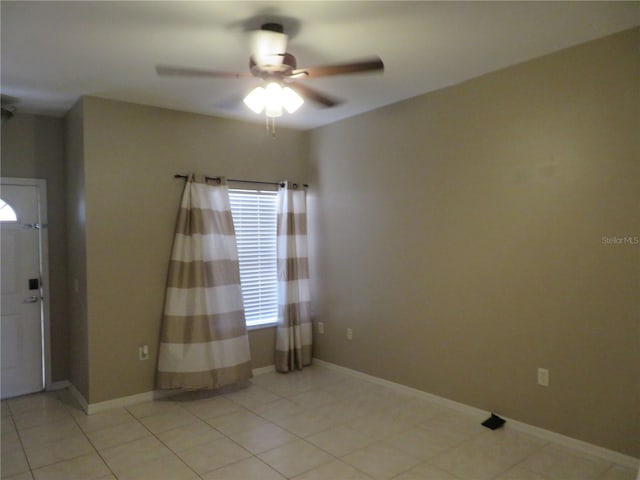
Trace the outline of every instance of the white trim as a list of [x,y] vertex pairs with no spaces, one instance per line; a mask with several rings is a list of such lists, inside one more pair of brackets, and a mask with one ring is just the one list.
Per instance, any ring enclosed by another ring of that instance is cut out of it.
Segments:
[[51,337],[50,314],[50,302],[51,292],[49,270],[48,231],[48,223],[47,190],[47,184],[46,180],[40,179],[36,179],[39,189],[39,209],[40,221],[45,227],[39,229],[41,237],[41,243],[40,247],[41,251],[41,267],[43,318],[43,337],[44,371],[44,384],[45,390],[49,389],[52,383],[51,354]]
[[[120,407],[124,407],[140,403],[162,399],[180,393],[181,389],[163,390],[155,390],[95,403],[88,404],[84,397],[76,388],[74,385],[67,381],[57,382],[55,384],[61,384],[60,388],[64,388],[68,387],[73,396],[78,402],[85,413],[89,415]],[[252,370],[253,375],[257,376],[275,371],[275,365],[260,367]]]
[[100,402],[89,404],[86,413],[89,415],[120,407],[124,407],[140,403],[147,402],[164,398],[174,395],[180,392],[180,390],[155,390],[150,391]]
[[75,386],[71,383],[69,383],[69,391],[74,398],[78,403],[84,412],[87,413],[88,411],[88,405],[86,400],[84,397]]
[[265,366],[252,369],[252,372],[253,376],[257,376],[269,373],[275,372],[275,365],[267,365],[269,366]]
[[68,387],[71,394],[78,402],[83,411],[88,415],[90,415],[116,408],[123,407],[149,401],[161,399],[176,394],[179,390],[155,390],[133,395],[95,403],[89,404],[84,397],[73,384],[69,383]]
[[51,382],[45,390],[46,391],[56,391],[61,390],[66,388],[70,388],[71,384],[68,380],[64,380],[62,381]]
[[47,179],[31,178],[9,177],[0,177],[0,185],[34,186],[38,188],[38,211],[39,223],[45,227],[38,229],[39,234],[40,272],[42,287],[41,317],[42,327],[42,333],[43,385],[44,390],[49,390],[52,383],[51,360],[50,317],[50,304],[49,299],[50,295],[48,237],[47,183]]
[[270,322],[261,323],[257,323],[249,325],[246,325],[247,330],[250,331],[264,329],[269,328],[273,328],[277,327],[277,321],[268,321]]
[[640,467],[640,459],[615,451],[548,430],[521,422],[513,419],[508,419],[513,429],[573,449],[629,468],[636,469]]
[[[519,421],[504,417],[508,421],[507,425],[514,429],[540,438],[605,460],[628,468],[637,469],[640,465],[640,459],[563,435],[552,431],[530,425]],[[312,358],[314,364],[383,386],[388,387],[398,392],[414,396],[431,401],[442,406],[454,409],[475,417],[479,420],[484,420],[489,412],[471,406],[400,384],[316,358]]]

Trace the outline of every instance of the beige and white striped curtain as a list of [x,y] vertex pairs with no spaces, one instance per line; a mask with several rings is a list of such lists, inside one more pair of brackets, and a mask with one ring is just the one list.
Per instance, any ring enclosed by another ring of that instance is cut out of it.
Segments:
[[277,371],[286,372],[311,364],[312,354],[312,329],[310,307],[310,296],[307,233],[306,190],[301,186],[285,182],[278,193],[277,236],[278,272],[278,321],[276,339],[276,354],[275,363]]
[[213,179],[198,175],[191,175],[186,182],[177,223],[167,282],[166,296],[159,351],[157,380],[159,388],[210,389],[248,379],[251,375],[250,353],[243,306],[236,239],[230,207],[228,190],[224,178]]

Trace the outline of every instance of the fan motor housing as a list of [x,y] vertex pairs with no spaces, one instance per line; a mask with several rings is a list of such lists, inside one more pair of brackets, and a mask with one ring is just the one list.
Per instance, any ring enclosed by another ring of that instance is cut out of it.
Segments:
[[271,23],[266,23],[262,25],[261,26],[261,30],[263,30],[275,32],[280,33],[284,33],[283,25],[276,23],[269,22]]
[[272,76],[285,77],[290,75],[292,71],[297,68],[297,63],[295,58],[292,54],[284,53],[283,56],[283,60],[281,65],[267,65],[259,66],[251,56],[250,59],[250,71],[254,76],[265,79]]

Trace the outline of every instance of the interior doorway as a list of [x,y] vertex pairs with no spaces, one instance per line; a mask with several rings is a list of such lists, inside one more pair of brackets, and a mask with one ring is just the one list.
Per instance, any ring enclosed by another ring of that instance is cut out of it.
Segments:
[[50,383],[49,318],[49,301],[46,190],[46,179],[0,178],[0,233],[1,269],[0,275],[1,293],[0,318],[1,354],[1,378],[0,395],[2,399],[41,391]]

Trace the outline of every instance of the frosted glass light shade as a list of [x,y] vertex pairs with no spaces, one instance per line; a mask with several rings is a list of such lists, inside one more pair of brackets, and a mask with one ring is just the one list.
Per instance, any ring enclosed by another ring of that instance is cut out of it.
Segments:
[[282,65],[283,59],[283,55],[286,51],[287,35],[277,32],[265,30],[259,30],[251,33],[251,50],[253,58],[257,65],[262,67],[269,66],[278,66]]
[[284,107],[290,115],[300,108],[304,101],[301,96],[289,87],[285,87],[282,91],[282,99]]
[[265,107],[265,112],[267,117],[280,117],[283,112],[283,99],[282,88],[279,84],[275,82],[270,82],[265,89],[266,98]]
[[244,103],[254,112],[259,114],[264,110],[267,117],[273,118],[282,116],[284,108],[289,114],[293,113],[300,108],[304,101],[301,96],[289,87],[283,87],[277,82],[270,82],[265,88],[258,87],[251,91],[244,99]]
[[266,90],[262,87],[257,87],[248,94],[244,99],[244,103],[253,111],[258,114],[262,112],[265,107],[266,101]]

